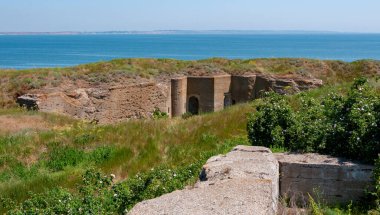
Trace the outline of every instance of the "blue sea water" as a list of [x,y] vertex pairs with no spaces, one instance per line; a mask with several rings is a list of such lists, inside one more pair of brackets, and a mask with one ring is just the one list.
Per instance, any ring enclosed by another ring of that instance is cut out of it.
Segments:
[[221,57],[235,59],[291,57],[295,57],[352,61],[360,59],[373,59],[380,60],[380,34],[270,34],[236,35],[232,34],[186,35],[123,35],[97,34],[94,35],[0,35],[0,68],[11,68],[15,69],[71,66],[85,63],[110,60],[117,58],[169,58],[189,60],[202,59],[214,57]]

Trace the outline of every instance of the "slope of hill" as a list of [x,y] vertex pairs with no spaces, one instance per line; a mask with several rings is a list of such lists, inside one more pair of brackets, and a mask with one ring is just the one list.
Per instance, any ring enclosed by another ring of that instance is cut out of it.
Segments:
[[[191,167],[194,171],[171,189],[177,189],[189,184],[198,174],[197,170],[205,159],[219,153],[224,153],[237,144],[247,144],[247,114],[255,111],[255,107],[264,101],[259,99],[247,104],[240,104],[216,113],[212,113],[186,118],[133,120],[111,125],[98,125],[87,122],[70,119],[62,116],[4,108],[14,106],[14,96],[29,90],[38,90],[44,87],[58,87],[62,84],[73,83],[86,85],[109,84],[126,81],[140,81],[144,79],[164,79],[169,75],[181,73],[212,73],[216,72],[241,73],[257,69],[264,73],[279,73],[283,75],[299,74],[321,78],[328,84],[324,87],[306,92],[306,96],[316,99],[331,92],[345,93],[352,79],[359,76],[379,77],[380,63],[375,61],[362,61],[351,63],[296,59],[262,59],[246,61],[233,61],[221,59],[214,59],[196,62],[186,61],[139,59],[129,59],[81,66],[64,69],[51,69],[24,71],[0,71],[2,88],[1,95],[0,128],[0,206],[8,201],[20,202],[33,196],[30,192],[37,193],[51,192],[58,187],[68,188],[72,193],[78,193],[77,185],[88,169],[95,169],[116,177],[116,182],[129,178],[136,179],[138,173],[150,172],[152,168],[157,168],[163,165],[174,169]],[[286,97],[292,106],[297,108],[299,102],[296,95]],[[372,79],[370,83],[380,92],[379,82]],[[149,197],[141,196],[133,201]],[[6,211],[6,207],[2,207],[1,213]],[[21,124],[13,127],[12,124]]]
[[275,74],[285,76],[295,76],[312,77],[321,79],[326,83],[333,83],[351,80],[359,75],[362,75],[370,77],[379,76],[380,72],[380,62],[371,60],[363,60],[350,63],[339,61],[329,61],[306,59],[290,59],[292,58],[275,59],[229,60],[225,59],[216,58],[196,61],[186,61],[167,59],[119,59],[107,62],[96,63],[67,68],[21,70],[17,71],[13,70],[0,70],[0,82],[2,89],[0,92],[0,107],[15,107],[15,98],[28,92],[39,92],[43,90],[64,89],[73,87],[78,88],[125,85],[154,81],[164,82],[169,80],[169,78],[177,75],[203,75],[219,73],[239,74],[254,73]]

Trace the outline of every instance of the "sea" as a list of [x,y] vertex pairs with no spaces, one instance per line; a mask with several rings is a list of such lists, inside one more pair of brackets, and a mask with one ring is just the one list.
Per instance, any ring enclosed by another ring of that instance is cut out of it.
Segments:
[[66,67],[81,64],[102,61],[106,61],[118,58],[166,58],[186,60],[194,60],[218,57],[233,59],[272,58],[306,58],[339,60],[349,62],[361,59],[369,59],[380,60],[380,34],[348,34],[339,33],[335,34],[182,34],[90,34],[68,35],[0,35],[0,68],[17,69],[23,69],[53,67]]

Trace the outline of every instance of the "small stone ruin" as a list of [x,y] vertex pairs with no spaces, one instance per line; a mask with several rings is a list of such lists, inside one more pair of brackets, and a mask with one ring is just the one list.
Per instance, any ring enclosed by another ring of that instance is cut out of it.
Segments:
[[372,176],[373,166],[365,165],[346,160],[318,154],[273,154],[268,148],[251,146],[237,146],[230,153],[210,158],[204,166],[197,183],[193,187],[163,195],[157,198],[138,203],[128,214],[135,215],[176,215],[181,214],[185,215],[200,214],[204,215],[225,214],[248,214],[261,215],[288,214],[290,210],[284,210],[279,201],[284,198],[291,198],[295,201],[308,201],[309,194],[317,199],[315,188],[320,190],[319,200],[327,204],[346,203],[360,199],[364,195],[364,190],[372,185]]
[[25,94],[25,95],[18,97],[16,101],[20,106],[29,110],[38,110],[38,95],[34,94]]

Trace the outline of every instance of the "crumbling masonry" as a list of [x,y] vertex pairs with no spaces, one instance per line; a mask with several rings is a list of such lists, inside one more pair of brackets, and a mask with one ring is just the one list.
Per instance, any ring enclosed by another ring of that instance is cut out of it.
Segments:
[[101,123],[111,123],[120,122],[128,119],[147,118],[151,117],[153,112],[158,109],[172,117],[180,116],[188,112],[194,114],[217,111],[236,103],[248,102],[261,96],[264,91],[272,90],[279,93],[297,92],[321,86],[322,82],[321,80],[302,77],[282,77],[259,74],[237,75],[220,74],[208,76],[186,76],[169,79],[159,82],[153,81],[130,84],[106,85],[86,88],[51,88],[42,89],[37,92],[27,94],[19,97],[17,101],[21,106],[25,106],[29,109],[36,109],[43,112],[50,112],[64,114],[77,118],[95,121]]
[[323,83],[313,80],[308,81],[304,79],[302,81],[294,79],[276,79],[262,75],[250,74],[252,75],[225,75],[203,76],[189,76],[174,78],[171,81],[171,114],[173,117],[180,116],[185,113],[197,114],[203,112],[209,112],[218,111],[228,106],[238,103],[248,102],[261,96],[264,91],[273,90],[280,93],[285,93],[286,90],[298,91],[309,88],[312,85],[320,86]]

